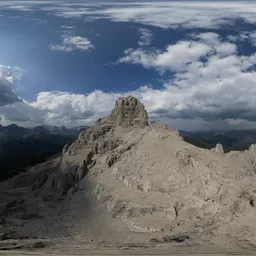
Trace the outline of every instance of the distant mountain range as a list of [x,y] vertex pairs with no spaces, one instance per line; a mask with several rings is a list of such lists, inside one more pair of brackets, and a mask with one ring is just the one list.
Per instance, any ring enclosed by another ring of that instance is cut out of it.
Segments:
[[69,129],[64,126],[58,127],[56,126],[42,125],[31,128],[26,128],[19,126],[15,124],[12,124],[8,126],[4,126],[0,125],[0,138],[13,137],[21,137],[25,138],[30,136],[47,135],[45,134],[52,135],[58,135],[65,136],[76,137],[79,131],[84,128],[88,128],[88,126],[82,126],[71,128]]
[[248,147],[252,144],[256,143],[256,129],[253,129],[249,130],[237,130],[221,131],[191,132],[179,130],[180,134],[184,139],[186,141],[197,146],[205,148],[210,148],[214,147],[218,143],[222,144],[226,152],[232,150],[241,150],[248,149]]
[[44,161],[48,158],[61,152],[64,145],[72,143],[77,137],[79,130],[89,128],[85,126],[76,127],[69,129],[63,126],[62,127],[42,125],[31,128],[26,128],[13,124],[6,126],[0,125],[0,181],[11,176],[24,171],[30,166],[32,166]]
[[[59,127],[55,126],[42,125],[31,128],[25,128],[14,124],[7,126],[0,125],[0,180],[6,179],[13,175],[26,171],[29,166],[35,165],[46,160],[50,157],[59,154],[65,144],[70,144],[76,139],[78,134],[81,129],[87,129],[87,126],[80,126],[69,129],[63,126]],[[232,150],[241,150],[248,149],[251,144],[256,143],[256,129],[252,130],[239,130],[221,131],[197,132],[179,131],[184,140],[192,144],[202,148],[213,148],[218,143],[222,144],[225,152]]]

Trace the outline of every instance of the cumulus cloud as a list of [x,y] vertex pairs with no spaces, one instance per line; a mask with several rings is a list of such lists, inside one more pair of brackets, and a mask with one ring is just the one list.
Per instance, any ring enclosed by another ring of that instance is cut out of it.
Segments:
[[15,80],[20,80],[22,76],[23,72],[20,68],[16,67],[15,66],[12,70],[11,67],[0,65],[0,106],[4,106],[10,104],[12,104],[16,102],[21,101],[21,99],[19,99],[13,91],[12,85]]
[[192,37],[195,38],[200,39],[205,42],[211,45],[219,45],[220,43],[220,38],[219,34],[212,32],[205,32],[207,33],[193,34]]
[[87,38],[79,36],[67,36],[62,39],[62,44],[60,45],[53,45],[51,46],[51,50],[57,51],[70,52],[77,50],[85,51],[94,48],[94,47],[90,41]]
[[[165,49],[148,49],[144,47],[151,44],[152,36],[151,31],[146,29],[140,29],[139,49],[126,49],[124,56],[120,58],[118,62],[140,65],[146,68],[155,69],[161,72],[166,71],[167,77],[170,72],[169,81],[166,81],[161,89],[157,89],[145,86],[133,91],[125,93],[107,93],[100,91],[94,91],[86,95],[77,94],[66,92],[40,92],[34,102],[20,101],[11,88],[13,77],[5,68],[0,71],[1,82],[0,89],[0,116],[8,120],[36,123],[40,122],[61,124],[91,123],[98,118],[109,114],[114,105],[115,99],[120,96],[134,95],[144,103],[151,119],[156,119],[168,123],[172,126],[198,127],[200,125],[206,127],[219,127],[224,124],[228,127],[256,124],[256,91],[255,87],[256,79],[255,67],[256,63],[256,54],[245,56],[238,56],[236,42],[248,40],[255,46],[256,38],[255,33],[243,32],[239,35],[230,35],[224,39],[219,34],[210,32],[198,34],[188,35],[186,39],[167,46]],[[33,1],[22,1],[22,8],[16,3],[16,9],[40,9],[55,15],[68,18],[107,19],[118,22],[133,22],[165,28],[219,28],[233,23],[238,17],[249,23],[256,23],[256,4],[251,2],[240,3],[236,2],[181,2],[99,3],[97,8],[80,3],[73,5],[61,1],[52,5],[33,3]],[[51,46],[52,50],[68,52],[76,50],[88,50],[94,47],[90,41],[86,38],[74,35],[73,27],[61,27],[69,32],[64,34],[60,44]],[[9,4],[15,9],[15,3],[1,1],[0,8],[4,8]]]
[[118,62],[123,63],[127,63],[138,64],[142,65],[146,68],[155,68],[159,70],[182,71],[186,71],[190,63],[194,63],[198,62],[202,58],[211,56],[215,54],[222,56],[227,56],[236,52],[236,45],[229,42],[221,42],[218,35],[214,33],[205,33],[194,36],[202,40],[200,41],[181,41],[176,44],[171,45],[167,46],[165,51],[156,50],[154,51],[150,50],[145,50],[141,48],[137,49],[129,49],[125,50],[125,56],[119,59]]
[[[174,79],[165,85],[165,89],[160,90],[148,89],[143,93],[143,98],[149,101],[148,107],[151,114],[159,118],[160,116],[174,118],[193,119],[200,118],[206,121],[233,119],[243,119],[251,121],[256,121],[255,109],[256,105],[254,103],[256,96],[256,90],[254,85],[256,81],[256,76],[255,72],[248,72],[246,68],[248,67],[246,57],[230,56],[224,58],[213,56],[205,63],[201,62],[189,64],[187,72],[181,73],[177,73]],[[254,61],[250,63],[255,65],[255,56],[251,56]],[[158,104],[153,104],[157,98]]]
[[108,115],[114,106],[115,100],[120,96],[129,94],[107,93],[96,90],[87,95],[53,91],[49,92],[40,92],[34,102],[26,102],[28,101],[17,102],[4,106],[0,106],[0,111],[1,123],[10,123],[14,122],[23,125],[34,125],[44,123],[54,125],[63,125],[70,126],[86,124],[92,124],[99,118]]
[[249,38],[249,40],[253,46],[256,46],[256,31],[252,31],[254,32],[242,33],[244,34],[240,35],[240,39],[241,38],[245,40],[248,40]]
[[12,104],[19,101],[21,100],[16,96],[12,90],[9,83],[0,80],[0,106],[6,106],[4,105]]
[[140,28],[139,31],[139,32],[141,35],[140,34],[140,39],[138,43],[141,46],[147,46],[151,44],[152,38],[153,36],[150,30],[144,28]]
[[1,115],[3,120],[7,120],[10,122],[32,123],[36,124],[39,123],[44,123],[45,121],[45,113],[42,111],[35,108],[29,103],[25,101],[20,101],[15,103],[4,106],[0,106],[0,117]]
[[66,124],[77,122],[90,124],[100,117],[108,115],[114,106],[114,101],[120,96],[132,95],[137,97],[144,103],[150,118],[166,122],[173,126],[180,128],[185,127],[188,123],[197,128],[201,125],[210,128],[209,123],[217,127],[224,124],[228,127],[245,125],[247,123],[256,121],[256,90],[254,85],[256,81],[256,76],[255,72],[248,72],[247,68],[256,63],[256,54],[248,57],[234,55],[225,57],[215,56],[211,57],[207,63],[190,63],[187,71],[180,73],[176,73],[175,78],[168,83],[161,89],[156,89],[146,86],[142,87],[137,90],[125,93],[107,93],[100,91],[95,91],[87,95],[75,94],[64,92],[42,92],[38,94],[36,101],[30,104],[33,108],[41,111],[44,116],[45,123],[59,123],[62,121]]
[[151,116],[156,118],[187,119],[199,119],[212,122],[215,120],[229,120],[228,125],[234,125],[238,121],[231,122],[230,120],[243,120],[255,122],[256,118],[255,110],[256,90],[255,86],[256,80],[256,73],[254,69],[256,62],[256,53],[249,56],[236,56],[236,45],[229,42],[223,42],[218,34],[214,33],[204,33],[191,36],[198,41],[181,41],[174,45],[169,45],[164,52],[157,50],[149,52],[142,49],[130,49],[125,52],[127,55],[120,59],[119,62],[124,62],[143,65],[146,68],[154,68],[158,70],[165,70],[175,72],[174,75],[170,76],[170,81],[165,84],[163,89],[155,89],[144,87],[140,95],[146,106]]
[[67,92],[42,92],[38,94],[36,101],[31,104],[34,108],[39,109],[46,112],[47,114],[46,118],[50,120],[59,119],[63,119],[72,121],[77,120],[86,120],[89,122],[95,121],[97,119],[109,113],[110,109],[114,106],[114,100],[121,94],[109,93],[105,93],[97,90],[87,95],[79,94],[74,94]]
[[1,121],[6,120],[17,122],[25,122],[30,121],[34,118],[42,121],[41,115],[38,115],[38,111],[21,99],[16,95],[13,89],[13,83],[18,80],[21,80],[23,74],[23,70],[18,67],[12,67],[0,65],[0,113]]
[[177,44],[173,45],[169,45],[166,49],[166,51],[162,52],[158,50],[152,51],[145,50],[140,48],[135,50],[131,49],[125,50],[125,56],[119,59],[120,63],[124,62],[125,63],[140,64],[147,68],[156,68],[160,70],[164,69],[177,71],[186,69],[188,63],[199,60],[202,57],[208,54],[212,49],[211,47],[205,44],[197,42],[192,42],[182,41]]
[[[125,93],[105,93],[101,91],[95,91],[87,95],[74,94],[66,92],[45,92],[39,93],[36,101],[30,104],[31,106],[44,112],[47,122],[51,122],[59,120],[64,120],[69,123],[75,120],[80,120],[86,123],[90,123],[103,116],[107,115],[113,107],[115,99],[120,96],[134,95],[140,99],[145,105],[151,119],[164,120],[168,120],[173,123],[185,123],[182,120],[195,124],[196,119],[198,124],[214,123],[217,124],[217,120],[222,120],[227,126],[244,124],[246,122],[256,122],[256,91],[255,87],[256,79],[256,75],[255,71],[247,71],[256,64],[256,54],[249,56],[239,56],[232,54],[226,56],[215,52],[205,61],[195,61],[187,64],[186,70],[183,68],[178,70],[170,81],[166,83],[162,89],[156,89],[144,86],[137,90]],[[245,120],[244,123],[237,120]]]
[[255,35],[255,30],[254,32],[242,31],[244,32],[237,34],[239,35],[229,35],[225,38],[227,38],[227,40],[237,43],[235,42],[249,42],[253,45],[256,46],[254,45],[255,43],[256,38]]
[[6,81],[10,83],[11,83],[13,79],[11,75],[10,74],[10,67],[6,66],[0,65],[0,80],[2,81]]
[[[128,50],[120,62],[126,62],[141,65],[145,67],[170,72],[170,78],[160,90],[147,86],[140,87],[136,90],[125,93],[108,93],[96,90],[86,95],[64,92],[40,92],[34,102],[17,102],[7,106],[0,107],[0,116],[4,116],[5,119],[22,122],[42,122],[50,124],[61,124],[70,126],[76,124],[91,124],[100,117],[108,115],[114,106],[115,100],[120,96],[132,95],[137,97],[144,103],[150,118],[166,122],[177,128],[184,128],[187,124],[192,129],[201,126],[205,128],[215,127],[243,127],[254,124],[256,120],[256,73],[254,69],[256,62],[256,54],[241,56],[236,55],[236,46],[224,40],[216,33],[205,33],[192,36],[190,41],[180,41],[176,44],[170,45],[163,51],[157,49],[149,52],[140,48],[136,50]],[[1,72],[1,77],[8,77],[9,73],[5,70]]]
[[13,83],[14,81],[21,80],[24,72],[21,68],[16,66],[12,67],[3,65],[0,65],[0,80],[2,81],[6,81],[10,83]]

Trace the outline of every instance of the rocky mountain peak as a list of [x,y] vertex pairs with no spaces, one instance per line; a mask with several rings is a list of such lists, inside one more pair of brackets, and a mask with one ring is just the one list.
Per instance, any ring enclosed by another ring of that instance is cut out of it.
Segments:
[[134,126],[134,125],[142,127],[148,125],[148,115],[143,105],[137,98],[130,96],[127,97],[119,97],[115,104],[115,107],[110,116],[111,121],[116,125],[118,126],[120,125],[124,127]]
[[[69,146],[64,147],[61,155],[36,166],[4,183],[0,183],[0,204],[3,209],[0,213],[0,237],[14,238],[35,237],[51,237],[51,241],[64,239],[69,232],[68,245],[77,244],[77,237],[81,236],[98,244],[102,241],[116,245],[125,240],[145,245],[149,244],[177,242],[190,246],[197,242],[200,246],[207,241],[211,241],[211,246],[231,248],[240,243],[244,246],[256,246],[256,227],[251,224],[256,222],[256,211],[255,170],[256,156],[253,145],[246,151],[225,153],[221,144],[217,144],[212,150],[199,148],[184,141],[177,132],[153,121],[148,125],[148,117],[143,105],[138,99],[131,97],[119,98],[110,116],[101,119],[92,127],[81,131],[76,141]],[[241,236],[245,240],[245,245],[241,241]]]

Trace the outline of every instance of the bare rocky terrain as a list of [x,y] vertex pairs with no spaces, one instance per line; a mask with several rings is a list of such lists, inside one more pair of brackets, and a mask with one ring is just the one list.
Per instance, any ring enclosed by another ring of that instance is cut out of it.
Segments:
[[19,249],[39,250],[47,252],[47,248],[54,248],[63,255],[69,251],[73,254],[82,250],[111,250],[124,251],[157,252],[187,252],[191,253],[202,252],[242,252],[253,253],[256,247],[256,156],[255,145],[244,151],[234,151],[224,154],[221,144],[210,150],[202,149],[187,143],[179,136],[178,132],[165,125],[154,122],[148,122],[148,116],[142,103],[132,97],[118,99],[110,116],[98,120],[92,128],[81,131],[77,140],[72,144],[63,148],[62,156],[33,167],[28,171],[0,184],[0,250]]

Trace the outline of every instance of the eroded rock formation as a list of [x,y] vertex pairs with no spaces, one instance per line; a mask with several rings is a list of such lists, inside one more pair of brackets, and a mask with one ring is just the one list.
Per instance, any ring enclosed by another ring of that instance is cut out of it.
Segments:
[[[14,227],[17,232],[40,236],[51,236],[59,237],[68,231],[71,237],[94,237],[115,242],[124,239],[136,239],[142,241],[202,241],[208,240],[220,246],[237,246],[242,240],[248,244],[256,246],[256,210],[255,206],[256,194],[256,156],[253,149],[242,152],[230,152],[225,155],[221,144],[210,150],[201,149],[185,142],[176,131],[156,122],[148,123],[148,117],[143,104],[133,97],[119,98],[110,116],[98,120],[93,127],[80,132],[77,140],[71,146],[63,148],[63,156],[31,168],[29,172],[16,177],[9,181],[1,184],[0,189],[6,193],[0,200],[5,209],[1,216],[5,221],[16,218],[24,220],[23,227]],[[5,224],[3,229],[13,228],[14,224]]]
[[220,144],[216,144],[215,151],[218,153],[222,153],[220,154],[224,153],[223,146]]
[[115,107],[111,114],[109,118],[113,123],[115,126],[119,126],[127,127],[137,125],[135,126],[143,127],[148,124],[148,117],[147,113],[144,108],[144,105],[139,101],[135,98],[130,96],[126,98],[124,97],[119,98],[116,102]]

